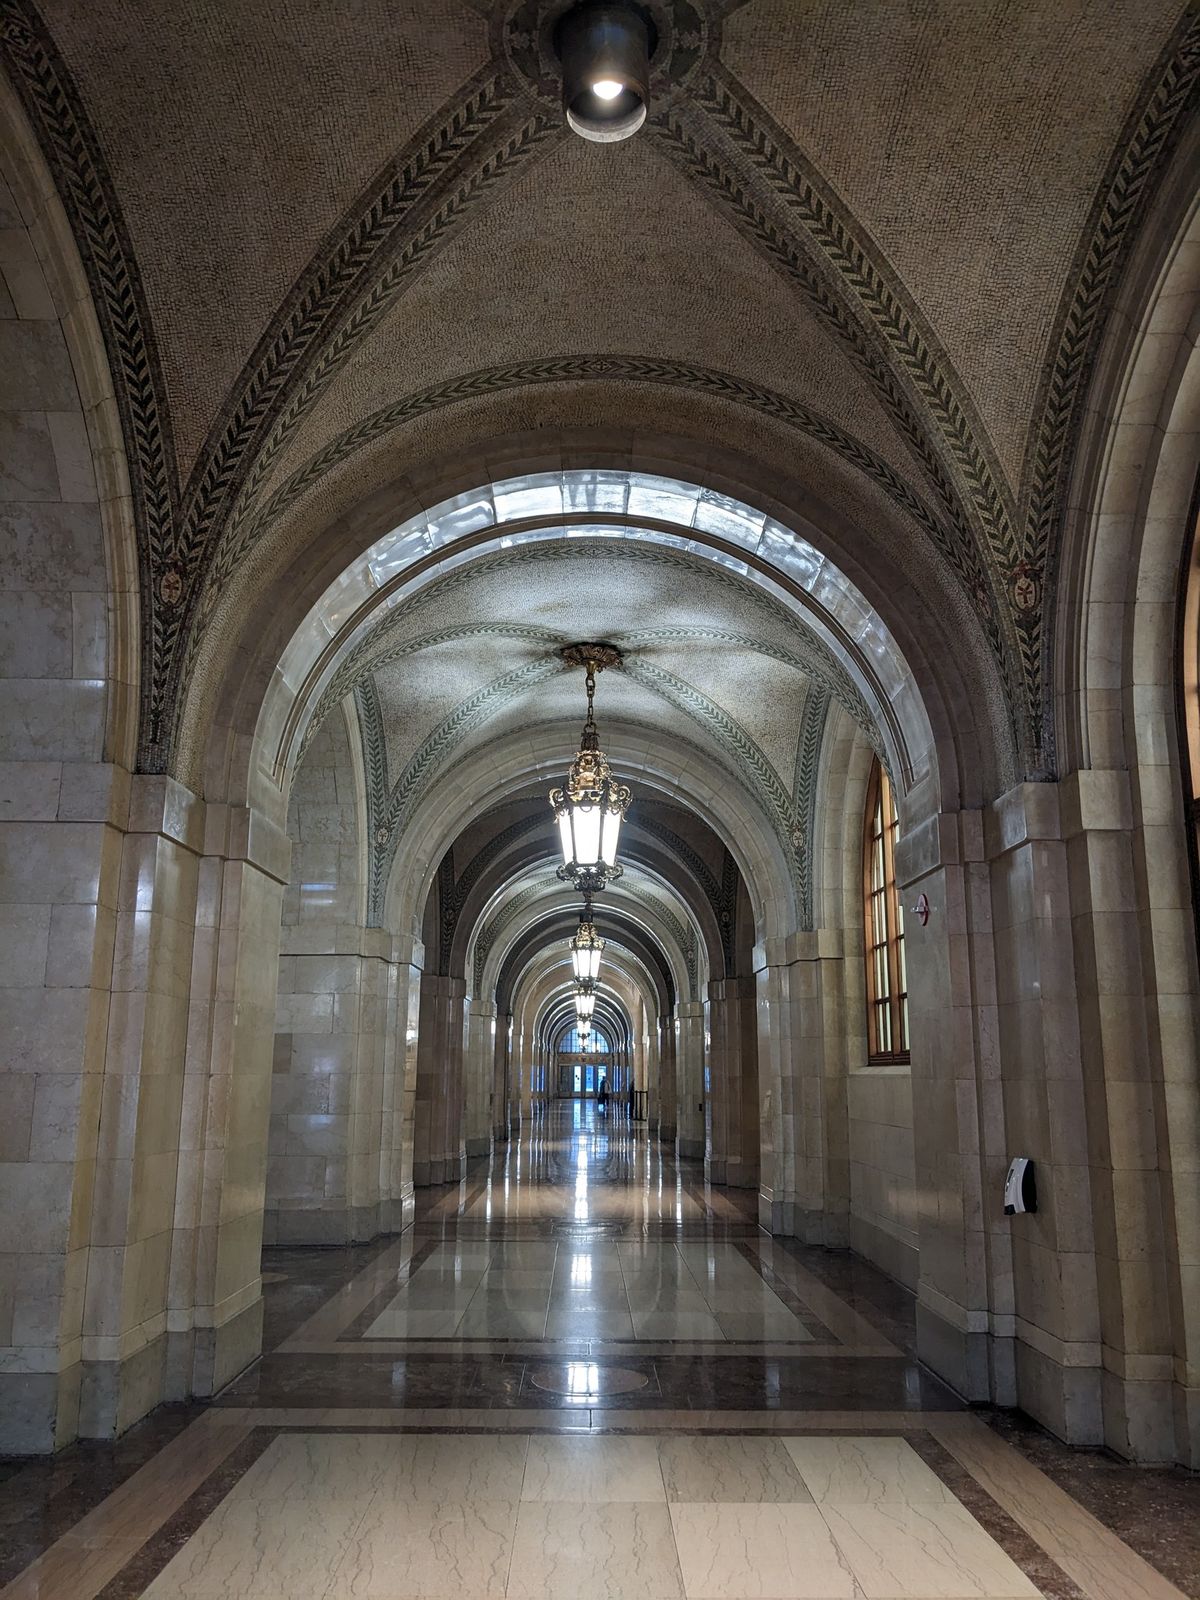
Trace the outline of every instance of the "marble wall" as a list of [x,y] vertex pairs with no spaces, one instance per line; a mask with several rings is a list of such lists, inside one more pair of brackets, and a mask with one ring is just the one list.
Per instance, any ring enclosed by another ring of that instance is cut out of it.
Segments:
[[331,1243],[370,1239],[402,1217],[411,1193],[411,1176],[395,1172],[395,1150],[412,1143],[403,1126],[405,1061],[410,963],[397,961],[397,944],[386,930],[365,927],[363,788],[354,753],[355,729],[338,710],[314,736],[292,784],[287,814],[293,866],[284,899],[274,1038],[265,1234],[269,1243]]
[[849,1241],[853,1248],[910,1288],[915,1288],[918,1273],[917,1228],[919,1210],[915,1176],[911,1075],[906,1067],[865,1067],[847,1076],[850,1200]]

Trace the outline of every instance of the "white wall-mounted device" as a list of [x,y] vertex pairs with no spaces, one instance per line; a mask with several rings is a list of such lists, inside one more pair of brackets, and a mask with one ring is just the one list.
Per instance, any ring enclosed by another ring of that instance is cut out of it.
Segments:
[[1006,1178],[1004,1188],[1004,1210],[1007,1215],[1027,1212],[1032,1213],[1037,1211],[1034,1165],[1029,1158],[1020,1157],[1012,1159]]

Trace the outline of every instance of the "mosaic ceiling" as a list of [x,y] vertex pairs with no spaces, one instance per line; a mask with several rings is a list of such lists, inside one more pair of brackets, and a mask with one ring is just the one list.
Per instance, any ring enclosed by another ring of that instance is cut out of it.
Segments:
[[[1161,170],[1197,103],[1200,15],[1177,0],[989,0],[966,11],[954,0],[901,9],[886,1],[654,0],[665,43],[646,129],[626,146],[588,147],[564,130],[537,37],[544,7],[525,3],[365,0],[330,17],[315,0],[242,6],[195,0],[186,11],[119,0],[0,0],[0,56],[47,156],[84,255],[109,350],[131,462],[143,562],[142,767],[175,771],[183,699],[200,674],[228,672],[241,607],[310,540],[392,480],[454,446],[486,453],[486,436],[571,418],[586,426],[637,425],[649,440],[687,427],[753,455],[756,432],[804,489],[857,531],[862,559],[933,565],[970,613],[1006,697],[1018,769],[1033,778],[1053,773],[1049,627],[1057,528],[1082,396],[1114,284]],[[639,642],[635,667],[612,695],[612,711],[640,723],[670,707],[711,750],[734,751],[782,829],[805,829],[795,778],[817,738],[814,708],[849,692],[812,654],[714,648],[747,624],[741,598],[689,581],[685,602],[660,575],[606,573],[564,606],[558,576],[528,568],[505,592],[463,589],[443,614],[405,619],[388,644],[415,646],[346,685],[379,707],[376,752],[393,788],[447,721],[484,696],[496,718],[526,717],[535,687],[552,715],[568,715],[569,691],[511,677],[547,643],[592,614]],[[495,634],[457,642],[446,630],[485,624]]]

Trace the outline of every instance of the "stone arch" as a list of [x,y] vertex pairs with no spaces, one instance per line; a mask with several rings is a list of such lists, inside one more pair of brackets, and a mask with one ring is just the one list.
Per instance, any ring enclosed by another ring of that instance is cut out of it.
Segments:
[[[919,753],[921,767],[940,772],[922,805],[956,803],[960,793],[982,790],[994,794],[1014,770],[1010,735],[1000,729],[1008,714],[996,720],[997,689],[980,687],[989,674],[977,652],[963,649],[963,633],[939,649],[930,608],[936,587],[931,573],[921,594],[912,591],[911,578],[866,567],[856,554],[856,540],[834,513],[807,500],[774,479],[769,493],[762,487],[768,475],[750,463],[706,450],[702,480],[761,509],[829,554],[893,629],[914,676],[913,692],[933,728]],[[268,807],[272,785],[253,775],[254,730],[276,665],[303,615],[346,567],[347,553],[364,551],[437,495],[469,492],[478,481],[477,471],[454,462],[424,479],[419,503],[408,480],[395,483],[357,511],[322,529],[313,528],[305,559],[290,561],[286,586],[246,629],[236,672],[221,675],[227,693],[222,711],[198,677],[193,706],[186,719],[190,739],[206,739],[207,705],[214,706],[205,784],[213,793],[254,794]],[[580,449],[591,456],[597,468],[637,469],[695,480],[695,448],[682,439],[649,450],[642,442],[623,444],[618,453],[606,438],[565,442],[561,460],[578,461]],[[540,437],[536,448],[515,438],[489,446],[489,458],[504,460],[508,473],[528,467],[545,472],[554,466]],[[260,732],[274,750],[285,731],[287,711],[265,710]],[[955,616],[970,638],[971,626],[949,602],[941,616]],[[180,756],[188,770],[200,758],[193,743],[193,757]],[[210,649],[221,649],[220,629],[214,629]]]
[[1200,1253],[1194,1205],[1200,995],[1178,718],[1179,632],[1200,462],[1200,274],[1196,266],[1200,221],[1194,178],[1200,135],[1194,128],[1178,150],[1124,276],[1092,380],[1088,419],[1077,457],[1065,535],[1059,603],[1059,726],[1065,760],[1058,828],[1069,856],[1075,925],[1074,976],[1085,1068],[1081,1092],[1094,1171],[1091,1195],[1098,1286],[1094,1324],[1106,1368],[1123,1376],[1105,1379],[1094,1426],[1113,1449],[1145,1459],[1195,1460],[1199,1395],[1180,1375],[1194,1369],[1200,1345],[1184,1306]]

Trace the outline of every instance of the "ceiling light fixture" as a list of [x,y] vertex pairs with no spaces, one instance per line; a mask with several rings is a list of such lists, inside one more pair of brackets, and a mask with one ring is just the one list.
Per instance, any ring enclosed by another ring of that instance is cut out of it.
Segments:
[[631,789],[613,776],[608,761],[599,747],[593,707],[596,675],[606,667],[619,666],[623,657],[612,644],[584,643],[565,647],[560,653],[566,664],[586,668],[587,714],[578,753],[572,763],[563,786],[551,790],[549,800],[559,827],[563,864],[558,870],[559,878],[571,882],[587,897],[620,876],[623,869],[615,860],[621,823],[632,799]]
[[616,142],[630,137],[645,121],[649,98],[649,65],[658,37],[649,15],[638,5],[585,0],[568,11],[556,26],[554,40],[563,68],[563,105],[569,126],[582,137],[594,142]]
[[585,898],[585,903],[577,932],[568,942],[571,950],[574,976],[577,982],[594,983],[598,976],[601,957],[605,942],[597,933],[592,917],[591,897],[589,893]]

